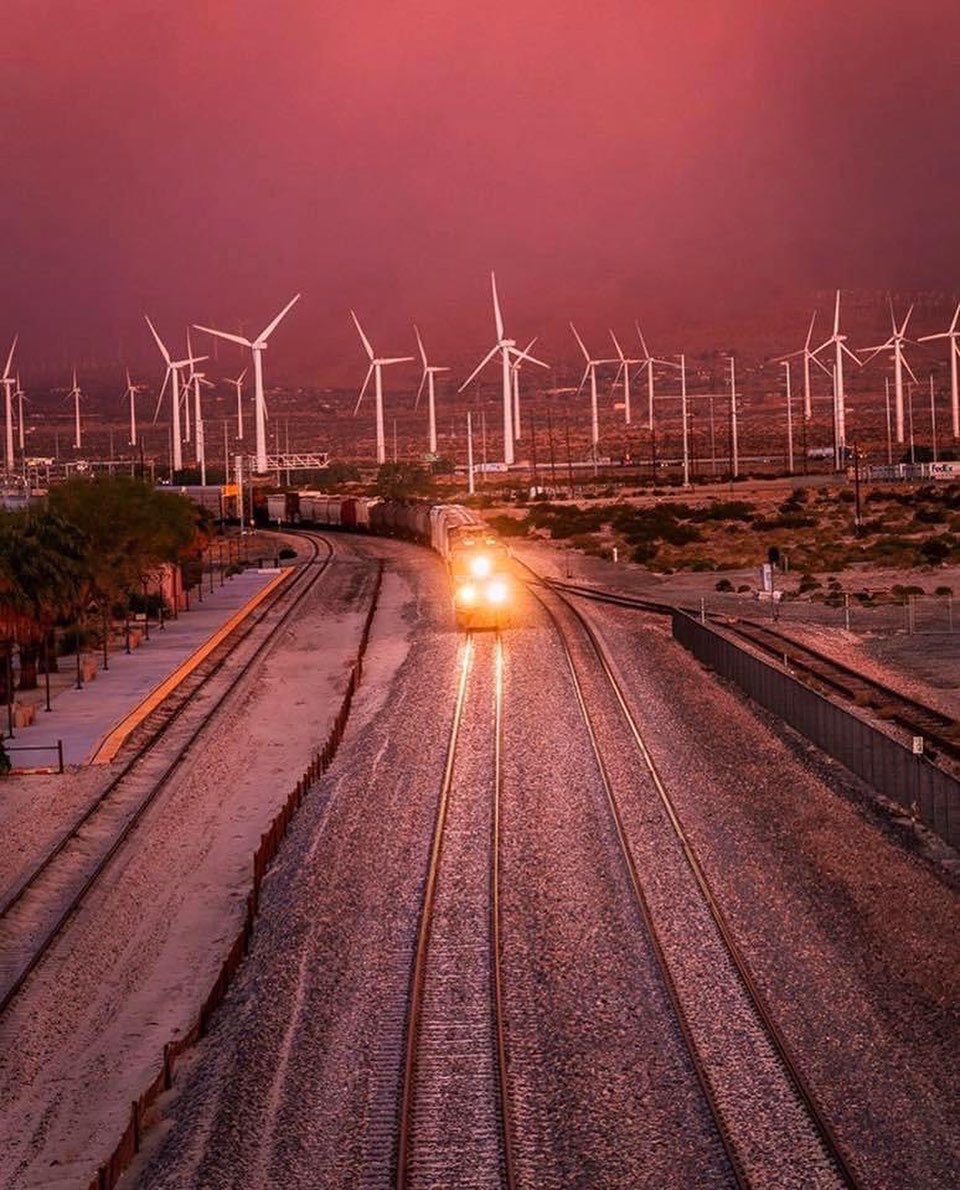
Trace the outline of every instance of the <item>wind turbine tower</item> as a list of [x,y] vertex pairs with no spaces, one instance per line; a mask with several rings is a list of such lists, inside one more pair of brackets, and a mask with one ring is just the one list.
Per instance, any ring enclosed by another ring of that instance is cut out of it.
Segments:
[[263,385],[262,362],[262,352],[267,349],[269,337],[300,297],[299,292],[291,300],[254,340],[195,323],[196,328],[213,335],[251,349],[253,358],[255,389],[256,471],[261,474],[267,471],[266,441],[266,411]]
[[450,367],[429,365],[426,353],[418,327],[414,323],[414,328],[423,367],[423,373],[416,397],[415,408],[417,408],[425,383],[428,394],[429,451],[436,455],[437,449],[435,394],[434,376],[438,373],[448,371]]
[[354,417],[358,411],[372,374],[375,380],[376,430],[377,465],[383,465],[386,461],[386,455],[383,408],[382,368],[396,363],[413,361],[414,357],[376,357],[371,344],[364,332],[354,311],[350,312],[370,362],[367,373],[354,410]]
[[15,335],[9,351],[1,382],[4,387],[5,425],[5,463],[7,472],[12,472],[15,465],[13,427],[13,391],[17,384],[16,380],[11,373],[12,362],[19,335]]
[[129,369],[126,369],[126,393],[129,403],[130,427],[130,435],[129,444],[135,446],[137,442],[136,407],[136,396],[140,390],[139,386],[133,384],[130,375]]
[[248,369],[244,369],[237,378],[227,381],[236,387],[237,409],[237,422],[238,426],[237,439],[242,441],[244,436],[243,429],[242,386]]
[[24,401],[27,400],[26,395],[21,385],[19,374],[16,375],[16,390],[14,394],[18,401],[18,424],[19,446],[22,457],[25,452],[25,434],[24,411]]
[[917,341],[924,342],[942,339],[948,339],[950,344],[952,432],[954,439],[960,438],[960,395],[958,395],[958,358],[960,358],[960,330],[957,325],[960,320],[960,303],[958,306],[949,329],[945,332],[922,337]]
[[75,439],[74,444],[75,448],[79,450],[81,445],[80,399],[82,394],[78,385],[76,369],[74,366],[73,373],[73,386],[68,395],[74,399],[75,419]]
[[802,355],[803,359],[804,393],[804,419],[808,421],[812,418],[812,404],[810,364],[813,363],[828,376],[833,375],[820,361],[810,347],[814,327],[817,314],[816,309],[812,315],[804,347],[797,351],[778,358],[777,362],[783,363]]

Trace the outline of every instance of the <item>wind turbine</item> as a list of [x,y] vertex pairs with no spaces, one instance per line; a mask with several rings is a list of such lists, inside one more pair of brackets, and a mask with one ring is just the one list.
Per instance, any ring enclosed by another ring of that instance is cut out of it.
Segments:
[[[499,351],[501,356],[502,390],[504,437],[504,464],[509,466],[514,464],[513,388],[511,378],[511,356],[522,356],[514,339],[505,337],[504,324],[497,292],[495,273],[491,270],[491,281],[497,340],[495,344],[459,389],[462,393]],[[533,362],[543,363],[530,357]]]
[[237,439],[242,441],[244,436],[243,429],[242,386],[248,369],[244,369],[237,378],[228,379],[228,383],[232,384],[236,387],[237,407],[237,418],[238,426]]
[[18,401],[18,424],[19,446],[22,457],[25,452],[25,441],[24,402],[29,400],[21,386],[19,372],[16,376],[16,390],[14,394]]
[[193,397],[194,405],[193,417],[195,436],[194,441],[195,461],[204,471],[203,426],[200,393],[201,385],[209,388],[213,387],[202,372],[197,372],[194,365],[201,361],[193,356],[190,333],[188,328],[187,336],[188,354],[190,358],[190,372],[185,391],[185,403],[188,411],[191,393]]
[[592,445],[594,461],[597,459],[599,436],[598,398],[596,376],[596,370],[598,366],[620,362],[613,359],[592,359],[583,341],[572,322],[570,322],[571,329],[580,347],[586,361],[586,367],[576,394],[580,394],[589,377],[591,392]]
[[133,384],[130,374],[129,369],[126,369],[126,388],[125,393],[129,402],[130,426],[130,435],[129,444],[135,446],[137,442],[136,407],[135,403],[136,395],[143,390],[141,386]]
[[832,335],[812,353],[815,357],[832,344],[835,350],[835,359],[833,371],[834,393],[834,421],[836,441],[836,463],[838,467],[843,458],[846,444],[845,437],[845,409],[843,363],[843,357],[845,353],[858,367],[862,366],[861,361],[846,345],[846,336],[840,333],[840,307],[841,293],[838,288],[836,296],[835,315]]
[[355,313],[351,308],[350,312],[370,361],[367,373],[354,410],[354,416],[356,416],[369,382],[372,373],[375,378],[376,415],[376,439],[377,461],[381,466],[386,460],[383,408],[382,377],[382,367],[397,363],[413,361],[414,357],[376,357],[370,342],[364,333]]
[[814,310],[803,349],[799,350],[778,358],[776,362],[783,363],[802,355],[803,359],[804,391],[804,419],[809,421],[812,416],[812,404],[810,366],[811,362],[821,369],[828,376],[833,375],[810,349],[814,326],[818,311]]
[[242,336],[195,324],[196,328],[213,335],[252,349],[255,387],[256,469],[259,474],[267,471],[266,444],[266,416],[262,369],[262,353],[267,348],[269,337],[300,297],[299,292],[291,300],[253,341]]
[[905,331],[913,310],[913,305],[909,309],[901,325],[898,329],[891,301],[890,308],[892,331],[891,337],[881,345],[860,349],[861,353],[870,352],[864,363],[868,362],[881,352],[889,349],[893,349],[895,393],[895,425],[896,441],[902,444],[904,440],[904,413],[903,372],[904,366],[913,381],[919,383],[903,354],[903,344],[905,340]]
[[647,372],[648,402],[648,427],[652,432],[654,429],[654,364],[660,364],[667,366],[676,366],[670,361],[664,361],[651,356],[644,339],[639,323],[635,320],[635,326],[644,356],[639,362],[641,366],[641,372],[645,368]]
[[522,352],[516,355],[511,366],[513,415],[514,419],[514,441],[519,441],[521,437],[521,428],[519,386],[519,375],[521,364],[527,360],[547,369],[548,365],[534,358],[530,353],[539,336],[535,336],[527,345]]
[[631,424],[630,383],[629,366],[646,362],[638,358],[626,358],[620,344],[612,328],[609,333],[616,349],[620,364],[611,389],[611,394],[615,389],[622,373],[624,380],[624,400],[625,424]]
[[957,325],[960,320],[960,305],[959,303],[948,331],[922,337],[917,342],[924,342],[947,338],[950,342],[952,431],[954,439],[960,437],[960,397],[958,397],[958,358],[960,358],[960,330]]
[[0,382],[4,387],[5,421],[5,460],[7,472],[12,472],[15,464],[13,430],[12,396],[16,381],[11,374],[12,362],[19,335],[15,336],[10,348],[2,378]]
[[449,371],[449,367],[429,365],[426,353],[418,327],[414,323],[414,329],[423,366],[423,373],[416,397],[415,408],[416,410],[425,384],[427,385],[428,397],[429,449],[432,454],[436,454],[437,447],[434,376],[438,373]]
[[76,367],[73,368],[73,385],[68,395],[74,399],[75,417],[75,439],[74,444],[75,448],[79,450],[81,446],[80,398],[82,394],[78,384],[77,377]]
[[172,388],[172,468],[173,472],[181,471],[183,466],[180,415],[180,394],[179,369],[207,358],[206,356],[196,357],[189,356],[185,359],[173,361],[168,351],[148,316],[143,315],[167,365],[167,371],[160,392],[153,420],[156,422],[168,378],[171,382]]

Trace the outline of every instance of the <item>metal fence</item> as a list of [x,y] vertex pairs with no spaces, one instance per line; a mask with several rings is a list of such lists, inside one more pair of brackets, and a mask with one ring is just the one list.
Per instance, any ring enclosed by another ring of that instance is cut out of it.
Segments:
[[672,616],[673,637],[705,664],[737,684],[749,696],[774,713],[885,796],[901,806],[954,847],[960,846],[960,782],[932,763],[809,688],[796,679],[746,651],[710,627],[677,610]]
[[843,628],[862,633],[886,634],[904,632],[908,634],[960,633],[960,601],[951,596],[908,595],[895,602],[875,603],[861,600],[857,594],[839,594],[827,602],[813,602],[803,599],[770,600],[744,594],[713,592],[701,597],[686,599],[674,595],[675,602],[693,610],[702,607],[705,613],[815,627]]

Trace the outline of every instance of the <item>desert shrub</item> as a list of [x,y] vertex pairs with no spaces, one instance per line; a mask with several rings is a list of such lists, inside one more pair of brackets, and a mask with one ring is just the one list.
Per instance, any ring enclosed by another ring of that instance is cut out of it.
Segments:
[[732,582],[728,579],[724,578],[718,581],[715,585],[715,590],[719,592],[732,592],[734,589]]
[[913,521],[919,526],[923,526],[940,523],[944,518],[944,513],[940,508],[923,507],[915,509]]
[[803,593],[815,590],[820,589],[822,585],[820,581],[813,575],[809,573],[803,573],[800,578],[798,588],[798,592]]
[[940,585],[935,588],[934,594],[943,597],[952,597],[953,591],[952,587],[948,585]]
[[740,584],[737,588],[737,593],[749,593],[751,589],[748,584]]
[[637,564],[643,565],[652,561],[658,552],[658,545],[655,541],[649,540],[644,541],[640,541],[633,545],[631,553],[631,560]]
[[691,572],[699,573],[713,571],[717,569],[716,562],[711,558],[705,557],[695,559],[688,565]]
[[766,518],[758,518],[753,521],[751,526],[755,531],[762,532],[781,530],[795,530],[816,527],[817,523],[816,518],[798,513],[782,515]]
[[282,547],[278,553],[278,558],[281,560],[289,560],[295,558],[297,555],[295,550],[289,547]]
[[689,518],[695,521],[729,521],[752,522],[755,511],[754,506],[745,501],[733,500],[718,501],[707,507],[694,511]]
[[948,534],[928,538],[919,544],[919,551],[924,560],[930,564],[942,564],[951,554],[953,546]]
[[851,504],[855,501],[855,493],[846,488],[839,490],[838,498],[841,503]]
[[902,600],[911,595],[922,595],[925,593],[923,587],[913,584],[894,584],[890,592],[897,598]]

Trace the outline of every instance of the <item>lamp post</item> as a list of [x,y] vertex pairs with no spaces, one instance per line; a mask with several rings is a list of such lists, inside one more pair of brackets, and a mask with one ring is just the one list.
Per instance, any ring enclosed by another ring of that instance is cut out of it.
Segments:
[[144,575],[141,580],[143,599],[144,625],[144,638],[148,643],[150,639],[149,622],[149,613],[147,599],[147,591],[148,583],[147,579]]

